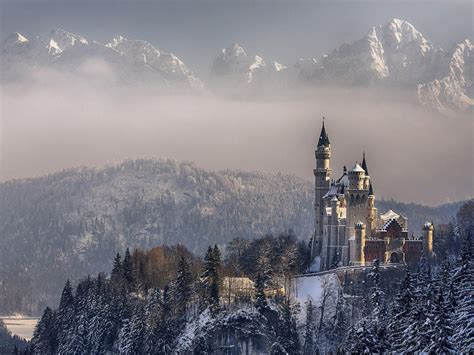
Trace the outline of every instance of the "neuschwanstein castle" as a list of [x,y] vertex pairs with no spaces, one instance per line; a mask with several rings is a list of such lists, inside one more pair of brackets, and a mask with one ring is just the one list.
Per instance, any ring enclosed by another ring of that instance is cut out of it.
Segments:
[[383,214],[379,214],[375,205],[375,196],[364,152],[362,163],[356,162],[348,172],[345,166],[342,175],[337,179],[333,179],[333,174],[330,166],[331,146],[323,121],[323,125],[315,152],[316,166],[314,170],[315,182],[315,231],[312,240],[312,258],[319,258],[320,270],[325,270],[339,266],[353,265],[357,266],[372,262],[376,259],[383,263],[400,263],[413,264],[418,262],[423,251],[428,256],[432,255],[433,225],[429,222],[424,225],[422,238],[408,237],[407,217],[390,210]]

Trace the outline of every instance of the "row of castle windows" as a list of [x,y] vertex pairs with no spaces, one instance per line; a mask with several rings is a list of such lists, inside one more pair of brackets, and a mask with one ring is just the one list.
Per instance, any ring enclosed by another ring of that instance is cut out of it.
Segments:
[[355,201],[356,204],[362,202],[363,204],[366,200],[366,196],[365,195],[361,195],[357,194],[358,195],[351,194],[350,199],[352,205]]

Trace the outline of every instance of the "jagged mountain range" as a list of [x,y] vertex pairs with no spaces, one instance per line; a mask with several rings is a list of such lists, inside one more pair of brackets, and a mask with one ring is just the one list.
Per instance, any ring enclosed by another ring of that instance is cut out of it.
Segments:
[[217,56],[211,66],[209,82],[205,85],[176,55],[161,50],[146,41],[128,39],[117,35],[110,43],[102,44],[63,30],[54,30],[45,35],[30,39],[19,33],[13,33],[4,40],[0,52],[3,80],[16,80],[31,75],[29,69],[33,68],[35,73],[50,69],[80,76],[92,80],[128,84],[142,83],[164,88],[184,88],[201,92],[207,88],[218,93],[222,87],[229,89],[226,93],[243,95],[246,91],[253,96],[261,87],[294,89],[296,85],[302,84],[318,87],[368,87],[400,88],[408,90],[425,107],[443,112],[471,110],[474,104],[473,44],[467,39],[448,50],[441,49],[428,40],[410,23],[397,19],[393,19],[383,25],[371,27],[365,36],[351,44],[344,44],[319,58],[301,59],[293,64],[285,65],[275,61],[268,61],[260,56],[247,54],[243,47],[236,43],[222,50]]
[[261,56],[249,56],[240,45],[235,43],[221,52],[214,62],[211,70],[212,76],[221,82],[226,81],[240,90],[242,86],[254,87],[292,85],[303,83],[318,87],[367,87],[408,89],[424,107],[446,113],[452,111],[470,111],[474,104],[474,74],[473,70],[474,46],[468,39],[456,45],[452,49],[447,51],[437,47],[429,41],[410,23],[397,19],[393,19],[384,25],[372,27],[365,36],[351,44],[343,44],[328,54],[322,55],[320,59],[313,58],[303,59],[292,65],[284,65],[274,61],[269,64]]
[[133,41],[120,36],[115,37],[110,43],[102,44],[63,30],[55,29],[44,35],[29,40],[20,33],[12,33],[4,41],[2,45],[0,55],[2,63],[2,77],[6,80],[26,79],[30,81],[32,72],[39,75],[48,70],[55,72],[71,74],[80,78],[107,84],[146,84],[161,88],[180,88],[196,90],[202,90],[204,85],[187,67],[178,57],[171,53],[161,51],[148,42],[139,40]]

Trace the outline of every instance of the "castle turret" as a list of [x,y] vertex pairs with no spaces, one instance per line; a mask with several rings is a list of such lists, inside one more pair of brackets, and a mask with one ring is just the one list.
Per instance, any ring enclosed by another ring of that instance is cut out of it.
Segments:
[[313,239],[312,252],[313,256],[319,255],[321,252],[321,240],[323,235],[324,215],[324,203],[323,196],[329,191],[332,172],[330,168],[330,163],[331,151],[329,138],[325,128],[324,119],[323,117],[323,123],[317,146],[315,151],[316,167],[313,171],[315,178],[315,230]]
[[364,189],[368,189],[370,184],[370,178],[367,165],[365,154],[365,152],[363,152],[363,158],[361,166],[364,170],[365,174],[363,185],[364,185]]
[[354,166],[349,172],[349,189],[354,190],[363,190],[364,188],[365,174],[365,170],[360,166],[358,162],[356,162]]
[[429,258],[432,254],[433,248],[433,232],[434,228],[432,222],[426,222],[423,227],[423,248],[425,253]]
[[368,235],[369,234],[370,236],[374,236],[376,232],[377,207],[376,209],[375,205],[375,197],[372,185],[373,184],[369,182],[369,192],[367,200],[367,228],[369,231]]
[[355,224],[355,258],[354,263],[357,264],[361,265],[365,265],[365,257],[364,253],[366,237],[366,227],[364,223],[360,221]]

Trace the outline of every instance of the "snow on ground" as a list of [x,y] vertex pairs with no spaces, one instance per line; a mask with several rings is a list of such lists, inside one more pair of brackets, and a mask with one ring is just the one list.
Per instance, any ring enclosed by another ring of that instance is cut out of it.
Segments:
[[333,312],[337,299],[340,286],[340,281],[335,273],[329,273],[327,274],[321,275],[301,276],[294,279],[294,295],[296,299],[301,305],[300,320],[303,321],[305,313],[305,303],[311,298],[314,306],[318,307],[322,305],[323,299],[326,299],[326,309],[329,311],[327,315]]
[[20,314],[16,316],[0,316],[0,317],[4,322],[8,330],[12,333],[26,339],[26,340],[30,340],[33,334],[34,329],[38,321],[38,318],[21,316]]

